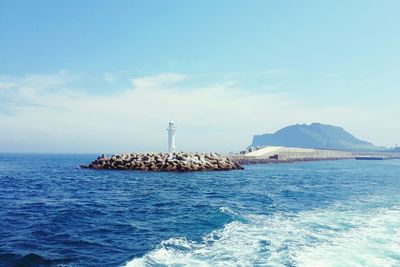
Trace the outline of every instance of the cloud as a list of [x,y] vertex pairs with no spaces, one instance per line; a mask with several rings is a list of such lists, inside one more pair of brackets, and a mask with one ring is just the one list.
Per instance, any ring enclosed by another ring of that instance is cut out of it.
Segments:
[[0,102],[2,106],[0,109],[0,113],[13,114],[19,109],[24,107],[39,106],[52,106],[51,102],[45,103],[42,98],[46,99],[47,96],[52,95],[76,95],[76,92],[82,90],[75,84],[83,79],[83,74],[76,73],[72,73],[65,71],[61,71],[53,74],[32,74],[20,76],[10,76],[0,75]]
[[0,84],[4,85],[8,85],[8,86],[16,89],[27,88],[33,88],[36,90],[54,89],[58,89],[62,86],[78,81],[82,80],[84,74],[78,73],[71,73],[67,71],[63,70],[53,74],[29,74],[21,76],[12,76],[0,75]]
[[[79,90],[79,82],[84,80],[83,75],[61,72],[50,75],[31,75],[19,77],[12,77],[12,93],[0,95],[0,102],[6,103],[7,111],[0,115],[0,145],[3,151],[82,152],[160,151],[166,149],[166,129],[168,121],[174,120],[178,125],[177,140],[178,149],[193,151],[219,151],[224,152],[241,149],[251,143],[252,135],[274,131],[289,124],[317,122],[330,123],[342,126],[365,139],[373,141],[400,134],[400,129],[381,120],[382,117],[394,117],[400,115],[399,108],[373,109],[367,110],[354,107],[335,107],[315,108],[304,105],[300,100],[283,93],[255,92],[239,86],[235,83],[225,80],[204,85],[186,84],[192,77],[175,73],[163,73],[133,79],[131,88],[101,95]],[[2,76],[0,84],[11,78]],[[14,116],[9,116],[12,109]]]
[[132,82],[134,87],[139,89],[152,88],[158,88],[161,86],[167,86],[174,83],[184,80],[186,77],[185,75],[174,73],[164,73],[160,74],[149,76],[133,79]]
[[0,84],[0,90],[5,89],[11,89],[16,87],[17,85],[17,84],[10,82],[3,82],[1,83]]
[[104,80],[108,82],[113,82],[117,80],[117,76],[115,74],[109,73],[104,73]]

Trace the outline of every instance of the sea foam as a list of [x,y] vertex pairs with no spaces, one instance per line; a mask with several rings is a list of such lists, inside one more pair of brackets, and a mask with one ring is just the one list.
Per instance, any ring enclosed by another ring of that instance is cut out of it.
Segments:
[[171,238],[160,243],[157,248],[140,257],[127,262],[126,267],[163,265],[186,266],[311,266],[315,267],[370,266],[400,266],[400,206],[395,205],[384,208],[366,208],[367,203],[349,203],[345,205],[333,205],[326,209],[318,209],[297,213],[276,213],[272,215],[244,215],[245,221],[234,221],[225,225],[223,229],[214,231],[203,237],[202,242],[195,242],[182,238]]

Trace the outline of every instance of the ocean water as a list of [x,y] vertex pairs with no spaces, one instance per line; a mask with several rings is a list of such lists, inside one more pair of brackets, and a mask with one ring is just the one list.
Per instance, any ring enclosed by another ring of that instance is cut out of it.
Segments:
[[75,167],[90,161],[97,155],[52,155],[0,154],[0,266],[312,266],[378,266],[400,266],[400,160],[374,161],[361,161],[349,160],[249,166],[243,171],[186,173],[154,173],[140,172],[80,170]]

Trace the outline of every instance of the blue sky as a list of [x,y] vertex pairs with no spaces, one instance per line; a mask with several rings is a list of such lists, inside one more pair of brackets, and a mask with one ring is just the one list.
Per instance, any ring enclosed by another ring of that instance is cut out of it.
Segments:
[[[165,128],[169,119],[174,119],[180,127],[178,147],[184,150],[209,150],[226,151],[239,149],[250,144],[253,134],[272,132],[281,127],[294,123],[322,122],[342,126],[356,135],[380,145],[392,146],[400,142],[400,127],[394,120],[400,116],[399,104],[400,34],[400,1],[123,1],[0,1],[0,151],[59,152],[115,152],[121,150],[164,150],[166,141]],[[128,134],[131,138],[104,141],[111,135],[122,133]]]

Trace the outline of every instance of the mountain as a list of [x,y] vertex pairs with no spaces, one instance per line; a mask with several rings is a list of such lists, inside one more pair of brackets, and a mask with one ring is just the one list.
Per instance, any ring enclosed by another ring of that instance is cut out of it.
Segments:
[[305,124],[297,124],[283,128],[272,134],[254,135],[251,146],[254,147],[267,145],[274,146],[282,146],[290,147],[311,148],[346,150],[384,150],[384,147],[378,147],[368,142],[358,139],[351,134],[340,127],[317,123],[313,123],[309,125]]

